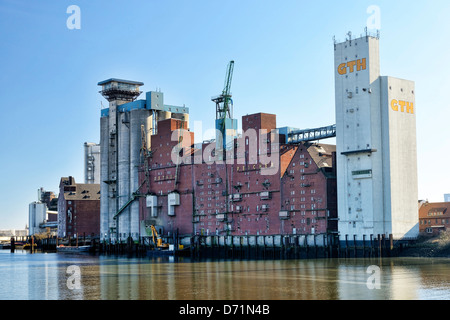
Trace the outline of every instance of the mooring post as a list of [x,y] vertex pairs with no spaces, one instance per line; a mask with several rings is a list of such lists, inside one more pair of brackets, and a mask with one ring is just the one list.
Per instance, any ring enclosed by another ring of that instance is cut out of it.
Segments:
[[365,241],[366,235],[363,235],[363,257],[365,257],[365,250],[366,252],[365,247]]
[[378,248],[379,256],[380,258],[382,255],[381,239],[380,234],[378,234],[377,237]]
[[265,236],[262,236],[263,240],[263,258],[267,257],[266,256],[266,240]]
[[346,257],[348,257],[348,236],[346,233],[345,237],[345,241],[346,247],[345,251],[346,253]]
[[11,253],[14,253],[15,251],[15,238],[13,237],[12,236],[10,241],[11,243]]
[[371,234],[370,237],[370,255],[368,256],[373,257],[374,253],[373,254],[374,250],[374,245],[373,234]]
[[315,256],[317,259],[318,255],[318,250],[316,240],[316,236],[314,233],[313,238],[314,246]]
[[393,235],[391,234],[389,234],[390,248],[390,256],[394,248],[393,241]]

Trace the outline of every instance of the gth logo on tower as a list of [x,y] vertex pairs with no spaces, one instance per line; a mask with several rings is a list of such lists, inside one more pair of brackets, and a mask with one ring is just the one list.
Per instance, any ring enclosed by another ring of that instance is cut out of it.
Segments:
[[409,102],[400,100],[393,99],[392,101],[391,99],[391,107],[393,111],[400,112],[404,112],[412,114],[414,114],[414,106],[413,102]]
[[355,67],[356,67],[356,71],[366,70],[366,58],[362,58],[364,59],[353,60],[355,61],[350,61],[346,63],[343,63],[338,66],[338,72],[340,75],[344,75],[348,73],[352,73],[355,71]]

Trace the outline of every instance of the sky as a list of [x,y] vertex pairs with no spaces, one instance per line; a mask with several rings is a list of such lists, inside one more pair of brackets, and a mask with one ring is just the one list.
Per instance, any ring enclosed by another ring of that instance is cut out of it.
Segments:
[[[0,0],[0,179],[0,229],[24,229],[28,221],[28,205],[37,199],[37,191],[40,187],[57,194],[61,177],[73,176],[78,183],[84,182],[84,142],[100,142],[100,109],[108,104],[99,93],[98,82],[112,77],[144,82],[143,91],[162,90],[166,104],[184,106],[190,108],[190,125],[200,120],[204,131],[214,126],[215,105],[210,98],[222,92],[228,61],[235,60],[232,88],[235,118],[239,121],[243,115],[260,112],[277,114],[277,127],[315,128],[335,124],[333,36],[338,41],[344,41],[349,30],[356,37],[364,33],[364,27],[379,26],[381,74],[416,81],[416,95],[419,198],[441,203],[444,193],[450,193],[450,174],[446,167],[450,154],[450,112],[448,95],[450,84],[450,2],[446,0],[421,1],[373,1],[229,0],[225,1],[205,0],[46,0]],[[71,5],[76,5],[80,11],[73,11]],[[197,141],[209,137],[196,136]]]

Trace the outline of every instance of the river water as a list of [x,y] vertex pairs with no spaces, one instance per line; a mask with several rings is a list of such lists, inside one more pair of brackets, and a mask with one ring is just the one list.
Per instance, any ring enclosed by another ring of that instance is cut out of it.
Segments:
[[163,257],[159,258],[131,258],[111,256],[79,255],[55,253],[41,253],[31,254],[20,251],[13,253],[3,249],[0,253],[0,300],[264,300],[450,300],[450,259],[404,258],[291,260],[192,261],[188,258]]

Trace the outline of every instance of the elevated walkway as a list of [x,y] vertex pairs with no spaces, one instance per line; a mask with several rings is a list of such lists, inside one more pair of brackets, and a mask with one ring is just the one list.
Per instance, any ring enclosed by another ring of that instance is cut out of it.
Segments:
[[288,133],[287,138],[287,144],[297,144],[301,142],[304,142],[320,140],[336,137],[336,125],[332,125],[324,127],[312,129],[306,129],[293,131]]

